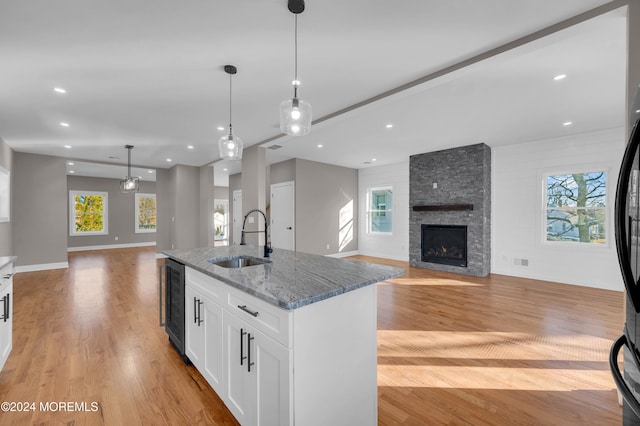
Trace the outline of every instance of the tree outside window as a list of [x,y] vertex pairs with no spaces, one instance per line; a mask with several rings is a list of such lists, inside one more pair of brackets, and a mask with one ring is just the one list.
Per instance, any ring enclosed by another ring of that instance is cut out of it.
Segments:
[[105,192],[83,191],[70,191],[70,236],[89,235],[103,235],[108,234],[108,194]]
[[546,176],[546,241],[558,241],[602,244],[606,244],[606,172],[602,171],[595,172]]
[[393,192],[391,187],[381,187],[377,188],[370,188],[367,193],[368,219],[368,233],[392,233],[393,223],[393,215],[392,211],[393,203]]
[[136,212],[135,233],[143,233],[156,232],[157,220],[156,195],[154,194],[135,193]]

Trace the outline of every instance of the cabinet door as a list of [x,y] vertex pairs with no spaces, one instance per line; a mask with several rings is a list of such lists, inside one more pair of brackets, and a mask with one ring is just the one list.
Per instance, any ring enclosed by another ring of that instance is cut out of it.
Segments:
[[0,287],[0,317],[3,317],[0,320],[0,369],[1,371],[12,349],[12,337],[13,305],[12,282],[11,277],[7,280],[2,280]]
[[293,425],[292,400],[292,382],[293,376],[290,350],[260,332],[256,332],[252,350],[252,361],[255,353],[255,364],[252,368],[252,375],[255,370],[256,390],[256,412],[257,420],[255,424],[262,426],[275,425]]
[[185,353],[194,365],[202,372],[203,367],[202,362],[204,354],[204,329],[198,321],[198,310],[202,311],[202,296],[195,290],[189,286],[185,286],[185,324],[186,322],[185,332],[186,336],[185,341]]
[[227,376],[226,385],[225,402],[238,421],[243,425],[278,426],[293,424],[292,408],[292,374],[291,351],[287,348],[238,318],[225,311],[224,316],[224,326],[226,349],[225,363]]
[[232,315],[225,312],[223,317],[224,335],[225,390],[223,400],[236,419],[243,425],[255,425],[255,375],[251,375],[248,370],[249,354],[250,346],[246,345],[249,341],[251,331],[246,323]]
[[203,329],[204,356],[202,368],[197,366],[214,390],[220,395],[224,393],[223,368],[223,320],[222,307],[208,298],[204,298],[199,315],[202,322],[201,325]]

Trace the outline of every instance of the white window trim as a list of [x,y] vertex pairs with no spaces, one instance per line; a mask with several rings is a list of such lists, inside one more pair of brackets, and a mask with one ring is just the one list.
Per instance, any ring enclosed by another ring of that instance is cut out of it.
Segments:
[[[387,232],[375,231],[371,229],[371,201],[370,197],[372,192],[378,190],[390,190],[393,194],[395,194],[394,186],[392,185],[378,185],[376,186],[367,188],[366,193],[366,206],[365,210],[366,228],[366,233],[372,236],[392,236],[395,225],[396,218],[393,214],[394,210],[394,205],[383,211],[392,213],[391,232]],[[393,196],[393,204],[395,204],[395,195]]]
[[[538,170],[538,181],[540,184],[539,208],[538,223],[537,229],[539,233],[541,245],[548,247],[569,248],[580,250],[584,249],[593,250],[610,249],[615,239],[612,223],[614,204],[615,186],[617,175],[613,175],[610,167],[600,164],[582,164],[584,165],[569,166],[563,169]],[[591,173],[599,171],[605,172],[607,176],[606,189],[606,208],[605,221],[606,243],[590,243],[559,241],[547,241],[547,186],[546,181],[548,176],[566,175],[576,173]]]
[[[85,236],[108,235],[108,192],[74,190],[69,190],[69,236]],[[103,224],[104,226],[102,231],[80,232],[75,231],[75,199],[76,195],[95,195],[103,197]]]
[[[135,192],[135,206],[134,227],[135,233],[155,233],[157,229],[157,203],[156,194],[146,193],[141,193]],[[138,218],[140,213],[139,210],[139,199],[143,197],[146,198],[152,198],[156,199],[156,229],[140,229],[138,226]]]

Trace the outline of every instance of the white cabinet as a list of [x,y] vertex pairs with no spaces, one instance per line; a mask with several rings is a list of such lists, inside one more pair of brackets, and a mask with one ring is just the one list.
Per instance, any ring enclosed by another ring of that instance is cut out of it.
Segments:
[[215,288],[202,288],[202,281],[205,276],[195,271],[187,270],[185,282],[185,320],[186,324],[185,353],[216,392],[220,393],[224,392],[223,381],[224,370],[223,365],[223,323],[222,306],[214,301],[219,295]]
[[11,263],[0,269],[0,371],[1,371],[12,349],[12,331],[13,309],[13,295],[12,291],[13,285],[13,264]]
[[377,408],[376,285],[367,286],[292,310],[285,310],[218,280],[186,267],[186,354],[207,380],[239,422],[243,425],[277,426],[290,425],[318,426],[333,425],[377,425]]
[[292,395],[290,391],[292,374],[291,365],[291,350],[282,345],[226,310],[224,316],[226,382],[226,394],[222,397],[230,410],[242,425],[283,425],[292,424],[291,399]]

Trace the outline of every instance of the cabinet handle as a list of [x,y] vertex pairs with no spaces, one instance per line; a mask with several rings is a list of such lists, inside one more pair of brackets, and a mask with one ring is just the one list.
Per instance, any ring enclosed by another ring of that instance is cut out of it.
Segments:
[[194,323],[198,324],[197,309],[197,299],[194,295],[193,299],[194,303],[193,307],[194,317]]
[[5,323],[9,318],[9,305],[10,307],[9,299],[10,295],[8,292],[6,296],[2,298],[3,304],[3,316],[2,318]]
[[197,306],[198,314],[198,321],[197,323],[199,327],[200,325],[203,321],[201,318],[201,306],[203,303],[199,298],[198,300],[198,308]]
[[251,366],[254,365],[254,362],[251,362],[251,341],[254,340],[254,336],[253,338],[249,332],[248,334],[248,372],[251,372]]
[[238,308],[251,315],[255,317],[256,317],[260,314],[259,313],[258,311],[252,311],[249,309],[248,309],[246,305],[237,305]]
[[158,276],[159,280],[158,282],[159,304],[159,326],[164,326],[167,324],[163,321],[163,317],[162,313],[163,311],[162,292],[162,276],[164,265],[159,265],[158,268]]
[[15,273],[10,273],[5,275],[4,274],[3,279],[10,279],[14,274]]
[[7,293],[6,298],[6,312],[4,318],[4,322],[7,322],[8,318],[9,320],[10,312],[10,293]]
[[247,357],[244,356],[244,352],[243,345],[244,335],[247,334],[242,327],[240,330],[240,364],[242,367],[243,363],[243,362]]

